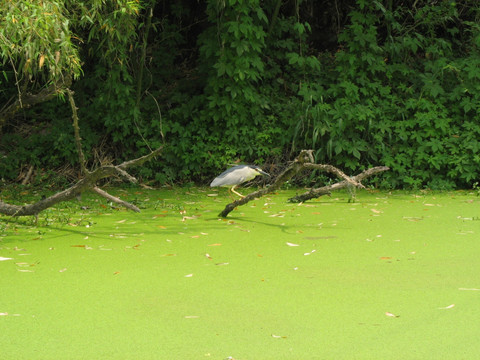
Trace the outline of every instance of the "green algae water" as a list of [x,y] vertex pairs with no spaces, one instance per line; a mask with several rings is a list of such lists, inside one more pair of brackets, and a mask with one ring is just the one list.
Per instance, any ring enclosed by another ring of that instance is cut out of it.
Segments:
[[285,191],[259,199],[233,211],[226,220],[216,216],[230,200],[225,193],[200,188],[157,191],[119,191],[115,194],[142,206],[142,214],[111,208],[92,196],[82,203],[60,205],[41,214],[37,227],[26,219],[10,220],[0,217],[0,359],[244,359],[470,359],[478,357],[478,345],[480,309],[480,201],[476,194],[465,192],[431,193],[358,193],[356,203],[349,203],[345,192],[302,204],[290,204],[285,200],[295,195],[295,191]]

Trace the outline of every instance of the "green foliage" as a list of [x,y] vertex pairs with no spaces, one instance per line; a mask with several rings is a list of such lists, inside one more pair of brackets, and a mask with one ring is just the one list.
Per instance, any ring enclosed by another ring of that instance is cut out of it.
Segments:
[[384,175],[384,184],[393,187],[413,187],[452,188],[456,186],[469,186],[479,174],[480,159],[474,152],[479,147],[478,136],[480,125],[473,119],[478,108],[478,87],[469,82],[480,75],[478,44],[474,44],[478,36],[478,25],[472,22],[462,23],[464,42],[458,42],[457,8],[454,3],[445,2],[435,5],[426,5],[416,12],[402,7],[387,10],[377,2],[367,3],[359,1],[359,9],[350,13],[351,22],[338,38],[343,47],[336,53],[334,66],[329,73],[330,83],[327,90],[319,89],[304,99],[305,112],[297,128],[296,138],[303,147],[315,147],[318,162],[329,162],[353,171],[380,163],[391,167],[392,171]]
[[[470,187],[480,176],[480,125],[478,118],[480,103],[480,6],[473,2],[427,1],[385,2],[364,0],[335,2],[335,9],[308,0],[292,2],[247,0],[164,2],[161,7],[153,1],[114,1],[93,0],[88,2],[54,1],[17,5],[10,1],[0,7],[5,13],[0,33],[3,68],[0,98],[6,101],[17,91],[15,76],[10,64],[12,58],[16,67],[49,76],[47,70],[57,65],[52,73],[79,71],[67,67],[80,64],[78,52],[82,59],[83,77],[74,83],[84,145],[90,165],[103,160],[117,161],[144,154],[166,141],[166,147],[161,160],[144,165],[137,173],[142,179],[157,182],[208,182],[216,172],[235,162],[283,163],[303,148],[314,148],[317,162],[331,163],[351,174],[370,166],[387,165],[393,169],[373,181],[385,187],[438,188]],[[11,179],[20,165],[30,164],[45,167],[75,162],[75,153],[70,138],[69,114],[58,110],[63,104],[58,103],[25,113],[28,128],[49,130],[31,134],[27,144],[19,135],[20,121],[7,126],[0,142],[0,155],[7,154],[0,166],[0,176]],[[13,42],[25,44],[35,11],[42,12],[39,23],[46,33],[34,32],[50,39],[59,39],[63,31],[65,42],[51,41],[48,51],[39,47],[25,58]],[[1,35],[14,32],[16,20],[25,25],[7,41]],[[78,59],[69,63],[53,62],[57,50],[61,52],[61,60]],[[39,66],[39,55],[46,53],[43,66]],[[46,7],[59,16],[47,16]],[[11,156],[9,149],[14,147],[19,155]],[[322,25],[331,19],[335,18],[334,25]],[[301,180],[307,183],[315,179],[311,176]]]
[[0,7],[0,60],[12,66],[15,70],[17,82],[28,79],[43,77],[48,81],[59,79],[67,73],[78,76],[81,70],[78,52],[76,47],[72,42],[72,35],[65,5],[63,1],[16,1],[6,0]]

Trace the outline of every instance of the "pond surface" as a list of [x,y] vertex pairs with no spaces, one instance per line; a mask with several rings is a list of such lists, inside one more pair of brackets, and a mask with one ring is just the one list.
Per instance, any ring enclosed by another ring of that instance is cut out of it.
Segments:
[[135,202],[143,209],[140,214],[112,208],[101,199],[88,195],[83,203],[72,202],[41,213],[37,227],[27,218],[10,222],[0,216],[0,327],[1,359],[239,359],[471,359],[478,357],[478,338],[480,334],[480,200],[474,193],[462,192],[435,193],[377,192],[358,192],[356,203],[349,203],[347,193],[338,193],[303,204],[289,204],[286,200],[297,193],[292,189],[254,201],[233,211],[226,220],[216,216],[230,200],[225,191],[192,188],[156,191],[112,191],[124,199]]

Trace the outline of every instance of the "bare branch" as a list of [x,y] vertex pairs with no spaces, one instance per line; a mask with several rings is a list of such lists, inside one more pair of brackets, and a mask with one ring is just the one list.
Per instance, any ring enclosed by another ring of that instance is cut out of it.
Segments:
[[316,169],[332,173],[345,180],[340,182],[317,190],[319,195],[313,190],[303,195],[302,200],[297,200],[298,196],[288,200],[292,202],[298,202],[303,201],[326,194],[333,190],[339,189],[350,184],[356,187],[364,188],[360,181],[367,177],[380,172],[390,169],[383,166],[369,169],[354,177],[350,177],[334,166],[325,164],[313,164],[313,150],[302,150],[299,156],[275,179],[274,183],[267,188],[264,188],[254,192],[225,206],[224,210],[218,216],[225,217],[237,207],[243,205],[256,198],[258,198],[266,194],[274,192],[284,183],[297,174],[307,169]]
[[[288,199],[289,202],[297,203],[302,202],[309,200],[313,198],[317,198],[323,195],[329,195],[332,191],[339,190],[348,186],[352,181],[345,180],[340,182],[330,185],[315,189],[312,189],[304,194],[298,195],[292,198]],[[379,167],[370,168],[355,176],[348,179],[354,181],[355,183],[359,183],[366,178],[381,172],[389,170],[390,168],[383,166],[377,166]]]
[[88,172],[86,165],[85,157],[82,148],[82,140],[80,136],[80,131],[79,127],[78,122],[77,108],[73,96],[74,92],[68,88],[66,90],[69,100],[72,112],[72,118],[73,122],[72,123],[74,130],[74,135],[75,143],[79,159],[80,167],[82,174],[87,174]]
[[119,204],[135,212],[140,212],[140,209],[134,205],[125,201],[124,201],[119,198],[114,196],[99,188],[95,186],[95,187],[92,188],[93,191],[103,197],[111,201]]
[[238,206],[243,205],[254,199],[276,191],[280,186],[291,178],[298,173],[304,169],[304,166],[307,161],[313,162],[313,150],[302,150],[298,157],[292,162],[289,165],[275,180],[268,188],[261,189],[231,203],[226,205],[225,209],[218,215],[221,217],[225,217]]
[[[145,156],[125,162],[117,166],[111,165],[102,166],[91,172],[86,172],[85,177],[69,188],[32,204],[24,205],[14,205],[5,203],[0,200],[0,213],[12,216],[28,216],[35,215],[57,203],[70,200],[88,190],[93,190],[97,193],[100,193],[95,188],[102,191],[96,187],[96,182],[101,179],[117,175],[119,173],[126,174],[125,168],[142,164],[147,160],[161,152],[162,147]],[[129,203],[128,207],[126,202],[122,202],[115,201],[113,197],[108,200],[117,202],[135,211],[140,210]],[[105,197],[112,196],[104,192],[101,195]],[[135,181],[137,180],[129,175]]]

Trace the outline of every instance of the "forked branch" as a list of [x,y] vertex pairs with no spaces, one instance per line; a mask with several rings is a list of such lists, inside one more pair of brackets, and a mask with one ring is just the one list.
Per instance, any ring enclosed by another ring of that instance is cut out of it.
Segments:
[[225,206],[224,210],[218,216],[225,217],[237,207],[245,204],[254,199],[276,191],[281,187],[281,185],[296,175],[305,170],[319,170],[331,173],[336,175],[343,180],[335,184],[320,188],[311,190],[303,195],[288,199],[292,202],[296,202],[305,201],[312,198],[318,197],[330,191],[340,189],[349,185],[360,188],[365,188],[360,182],[367,177],[388,169],[390,168],[382,166],[369,169],[354,177],[350,177],[334,166],[326,164],[314,164],[313,155],[313,150],[302,150],[297,158],[287,166],[287,167],[275,180],[269,187],[258,190]]
[[16,205],[5,203],[0,200],[0,214],[12,216],[26,216],[37,215],[42,211],[60,202],[71,200],[87,190],[91,190],[110,201],[118,203],[136,212],[140,211],[137,207],[116,197],[97,187],[96,184],[99,180],[110,177],[119,175],[134,183],[138,182],[136,178],[127,173],[126,169],[135,166],[139,166],[159,154],[163,150],[163,146],[144,156],[131,160],[126,161],[118,165],[107,165],[101,166],[90,172],[86,166],[85,157],[83,153],[78,122],[77,110],[74,99],[73,93],[70,89],[66,89],[72,111],[72,115],[74,131],[74,139],[79,157],[79,161],[83,178],[75,184],[67,189],[32,204],[24,205]]

